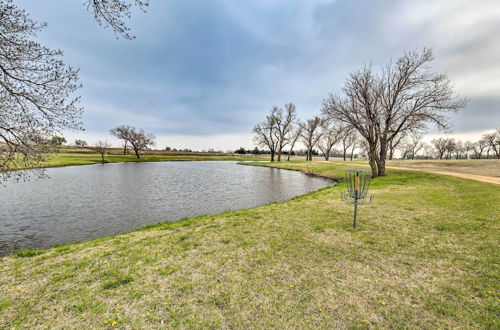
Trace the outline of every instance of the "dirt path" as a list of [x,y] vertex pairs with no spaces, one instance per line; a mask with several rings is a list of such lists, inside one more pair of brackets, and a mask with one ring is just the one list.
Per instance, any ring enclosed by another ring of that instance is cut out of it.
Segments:
[[431,173],[447,175],[462,178],[470,179],[483,182],[491,183],[495,184],[500,185],[500,178],[496,177],[470,174],[461,173],[445,171],[429,170],[411,168],[403,167],[396,167],[388,166],[387,168],[395,169],[408,170],[427,172]]

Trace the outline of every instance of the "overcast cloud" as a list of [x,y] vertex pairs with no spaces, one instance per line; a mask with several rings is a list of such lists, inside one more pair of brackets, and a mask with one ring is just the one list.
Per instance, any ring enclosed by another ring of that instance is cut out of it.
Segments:
[[81,137],[93,142],[98,138],[108,137],[108,130],[116,125],[127,124],[140,127],[159,136],[159,146],[230,149],[240,145],[252,147],[251,129],[256,122],[262,119],[273,105],[296,102],[301,119],[318,113],[322,100],[329,92],[338,92],[349,72],[367,63],[377,66],[400,56],[405,51],[428,47],[434,48],[436,60],[432,63],[436,71],[448,73],[460,95],[471,99],[465,111],[452,116],[453,132],[472,137],[500,126],[500,43],[497,38],[500,27],[500,1],[436,1],[284,0],[152,0],[147,14],[135,12],[129,24],[137,38],[132,41],[116,39],[111,30],[99,27],[85,8],[82,0],[15,0],[19,5],[29,11],[34,19],[47,22],[50,26],[40,34],[40,41],[50,47],[64,49],[66,62],[81,69],[85,133],[68,133],[69,138]]

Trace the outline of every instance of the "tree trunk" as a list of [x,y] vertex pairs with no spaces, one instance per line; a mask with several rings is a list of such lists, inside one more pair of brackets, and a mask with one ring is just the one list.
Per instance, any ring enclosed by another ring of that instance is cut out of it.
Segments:
[[351,150],[350,161],[354,160],[353,159],[353,154],[356,147],[356,144],[353,144],[353,146]]
[[138,151],[138,149],[134,149],[136,157],[136,158],[140,159],[139,149]]
[[372,172],[372,178],[376,178],[378,175],[377,161],[376,150],[376,145],[370,145],[369,152],[369,162]]
[[271,162],[274,162],[275,154],[276,153],[272,150],[270,151],[271,157]]
[[378,176],[386,176],[385,168],[385,164],[387,157],[387,145],[385,141],[380,141],[380,147],[379,156],[377,161],[378,171]]
[[343,151],[343,161],[346,161],[346,148],[344,148]]
[[280,148],[277,153],[277,161],[280,162],[281,162],[282,149]]
[[290,149],[287,157],[287,161],[290,161],[294,146],[295,142],[296,141],[293,141],[290,147]]
[[102,161],[103,164],[104,162],[104,153],[101,153]]
[[124,145],[124,149],[123,154],[126,155],[127,153],[127,141],[125,141]]
[[378,172],[378,176],[386,176],[385,168],[385,164],[386,160],[381,158],[380,157],[377,161]]

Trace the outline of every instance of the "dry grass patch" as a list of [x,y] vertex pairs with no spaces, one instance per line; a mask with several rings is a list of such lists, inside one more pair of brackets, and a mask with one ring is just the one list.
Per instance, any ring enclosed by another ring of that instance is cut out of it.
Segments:
[[500,159],[469,159],[467,160],[462,160],[392,160],[387,162],[387,166],[402,167],[424,170],[437,171],[445,171],[485,176],[500,177]]

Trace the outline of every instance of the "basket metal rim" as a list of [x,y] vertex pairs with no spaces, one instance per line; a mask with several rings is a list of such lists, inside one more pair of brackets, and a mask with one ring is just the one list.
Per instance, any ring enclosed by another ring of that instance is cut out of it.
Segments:
[[356,173],[364,173],[371,174],[372,172],[368,170],[358,169],[346,169],[345,172]]

